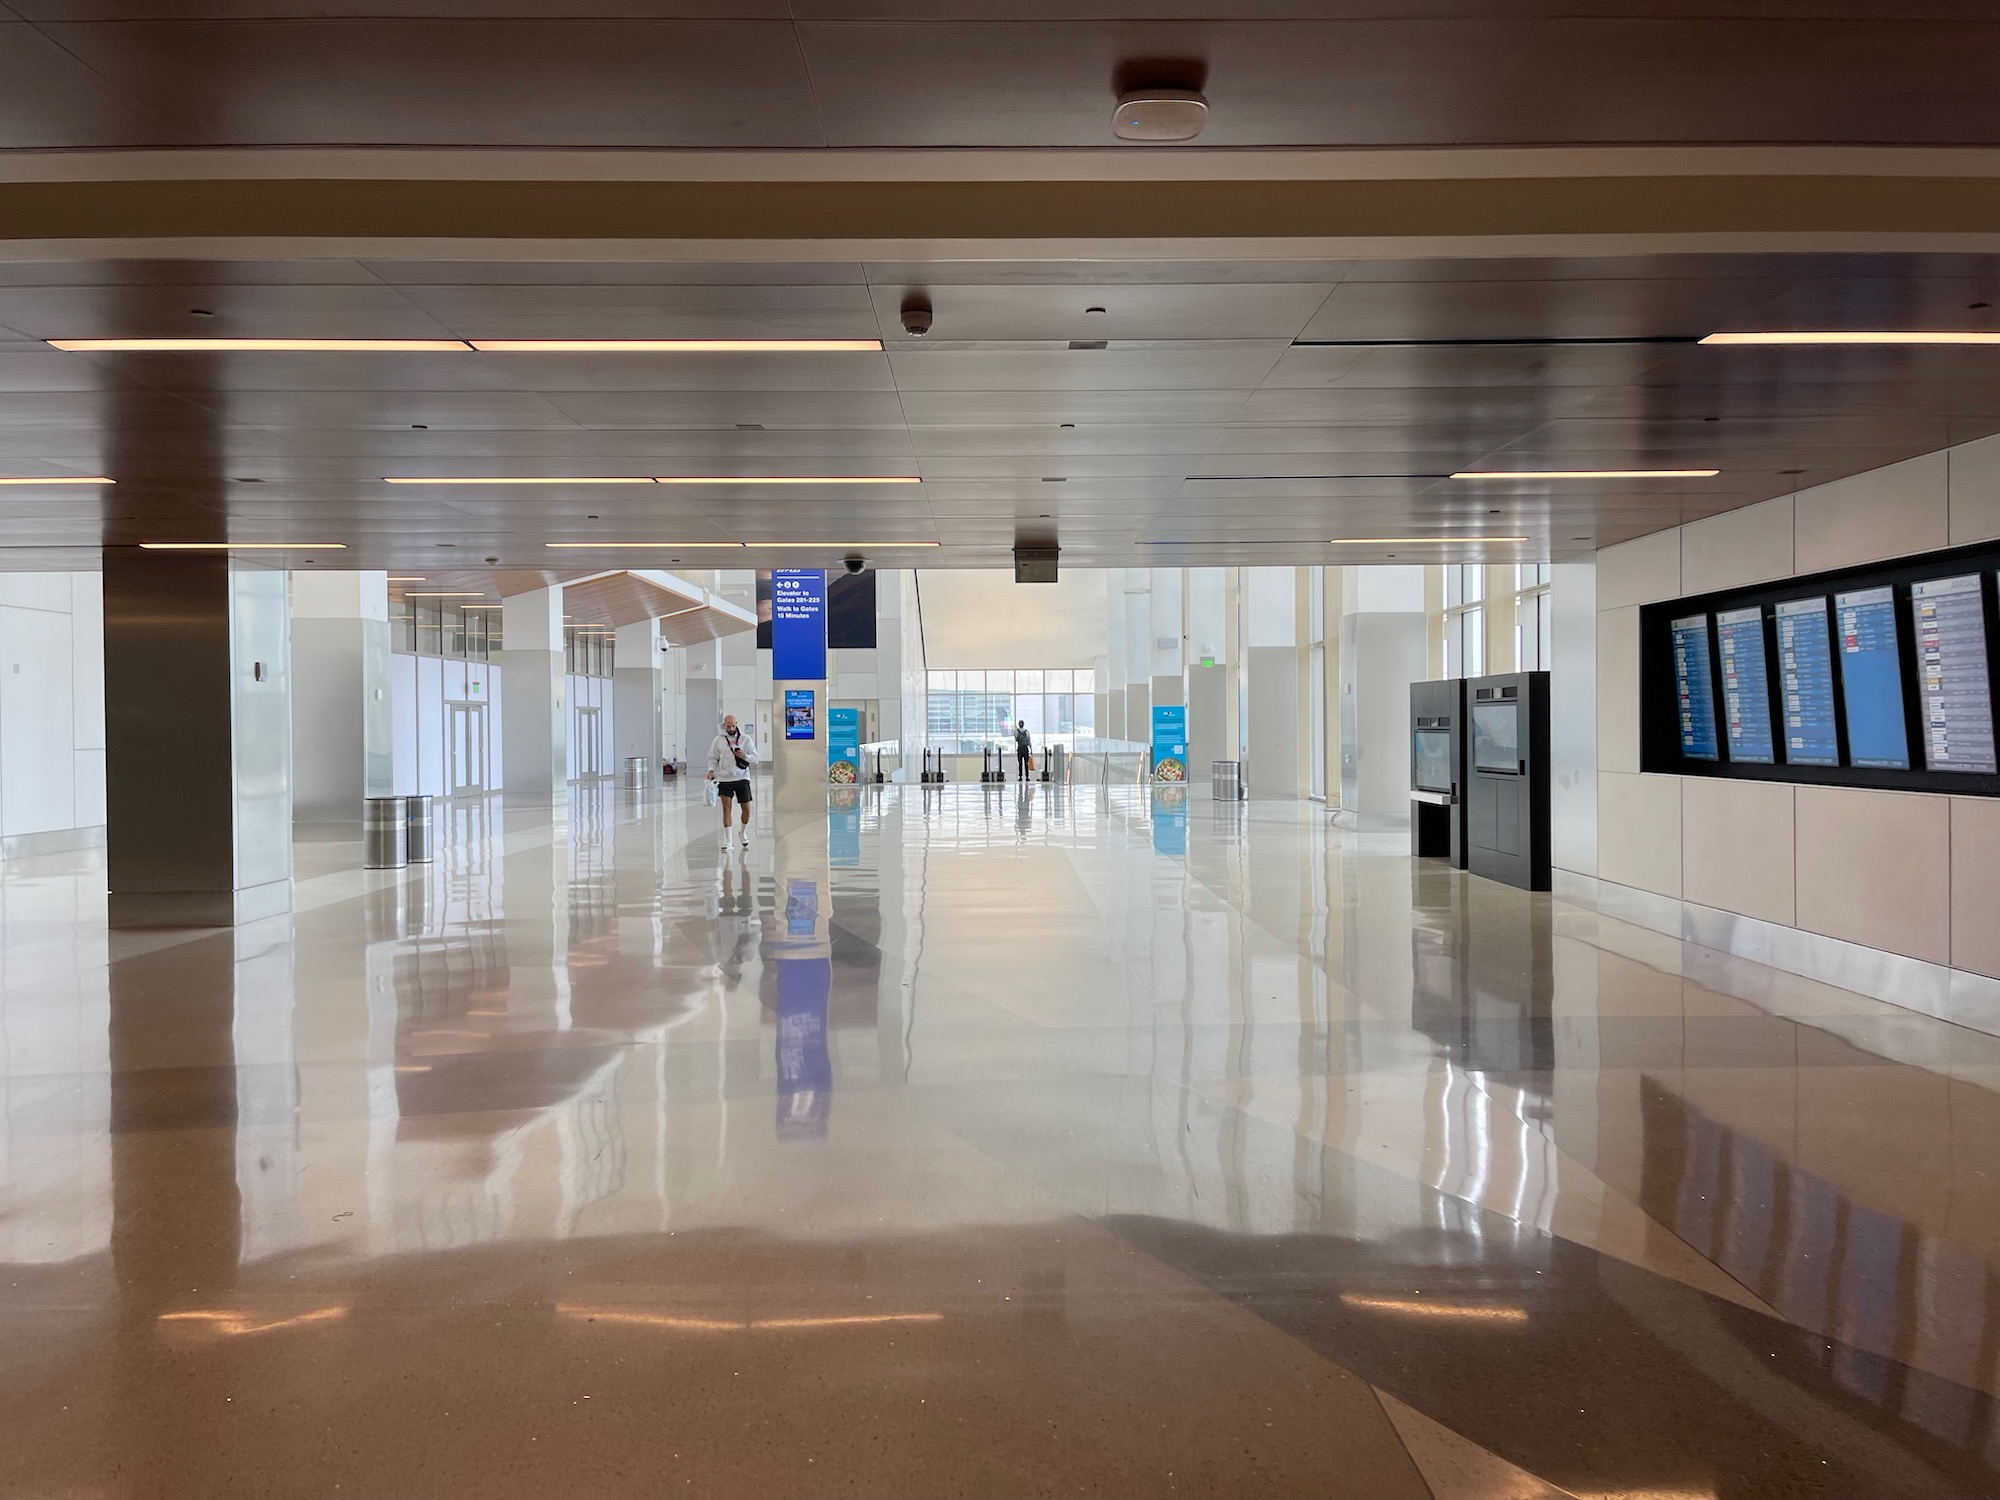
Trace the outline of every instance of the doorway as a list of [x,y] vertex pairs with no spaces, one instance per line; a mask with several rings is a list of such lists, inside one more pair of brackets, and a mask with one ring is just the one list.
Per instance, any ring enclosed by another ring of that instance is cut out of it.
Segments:
[[595,707],[579,707],[576,711],[576,735],[575,760],[578,780],[596,779],[602,775],[601,748],[600,709]]
[[486,789],[486,718],[484,704],[449,704],[447,734],[449,795],[455,796],[480,793]]

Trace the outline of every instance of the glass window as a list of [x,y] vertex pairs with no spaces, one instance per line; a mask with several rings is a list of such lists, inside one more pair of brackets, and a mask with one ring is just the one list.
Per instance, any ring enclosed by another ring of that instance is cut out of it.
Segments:
[[1052,693],[1069,693],[1073,691],[1073,673],[1067,669],[1052,669],[1044,672],[1045,684],[1045,691]]
[[418,600],[416,608],[416,654],[436,656],[441,654],[442,635],[439,605]]
[[1014,674],[1014,690],[1018,695],[1041,694],[1044,690],[1044,679],[1048,674],[1041,670],[1029,669],[1019,669]]
[[927,673],[928,681],[927,686],[933,692],[947,692],[956,690],[956,674],[949,671],[931,671]]
[[1015,688],[1015,672],[1010,670],[1002,671],[989,670],[986,674],[986,690],[990,693],[1011,695]]
[[956,674],[957,680],[957,689],[961,692],[979,693],[985,690],[985,673],[980,671],[960,671]]
[[1073,691],[1080,695],[1094,694],[1094,669],[1076,669],[1073,674]]

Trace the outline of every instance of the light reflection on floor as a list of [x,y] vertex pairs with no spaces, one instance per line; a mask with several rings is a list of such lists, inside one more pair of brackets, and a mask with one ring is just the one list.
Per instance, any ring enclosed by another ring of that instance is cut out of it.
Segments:
[[559,820],[480,799],[442,808],[439,859],[404,873],[359,871],[357,844],[302,842],[295,914],[234,933],[105,934],[101,855],[51,856],[0,866],[0,1407],[20,1443],[0,1444],[0,1494],[521,1493],[823,1493],[1411,1495],[1651,1494],[1976,1495],[1995,1489],[2000,1379],[2000,1042],[1663,938],[1594,913],[1409,861],[1399,835],[1341,832],[1313,804],[1156,801],[1140,788],[967,787],[843,790],[826,819],[778,836],[766,798],[749,854],[724,854],[698,796],[584,789]]

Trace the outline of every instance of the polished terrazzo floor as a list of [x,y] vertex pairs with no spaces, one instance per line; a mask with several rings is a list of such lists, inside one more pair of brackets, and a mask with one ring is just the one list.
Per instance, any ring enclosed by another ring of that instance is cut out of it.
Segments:
[[106,935],[100,860],[83,854],[0,865],[0,1497],[50,1497],[1188,1496],[1472,1500],[1991,1496],[2000,1492],[2000,1041],[1404,856],[1398,836],[1342,832],[1311,804],[1154,805],[1140,789],[858,788],[827,818],[778,834],[766,799],[749,854],[722,853],[710,811],[682,792],[583,791],[561,819],[480,802],[451,808],[438,862],[406,873],[359,871],[357,844],[301,842],[295,914],[234,932]]

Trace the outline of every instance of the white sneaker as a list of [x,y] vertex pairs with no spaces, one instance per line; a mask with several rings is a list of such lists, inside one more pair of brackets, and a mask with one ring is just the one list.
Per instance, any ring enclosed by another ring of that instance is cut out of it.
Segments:
[[740,832],[740,840],[739,847],[747,853],[750,843],[747,827]]

